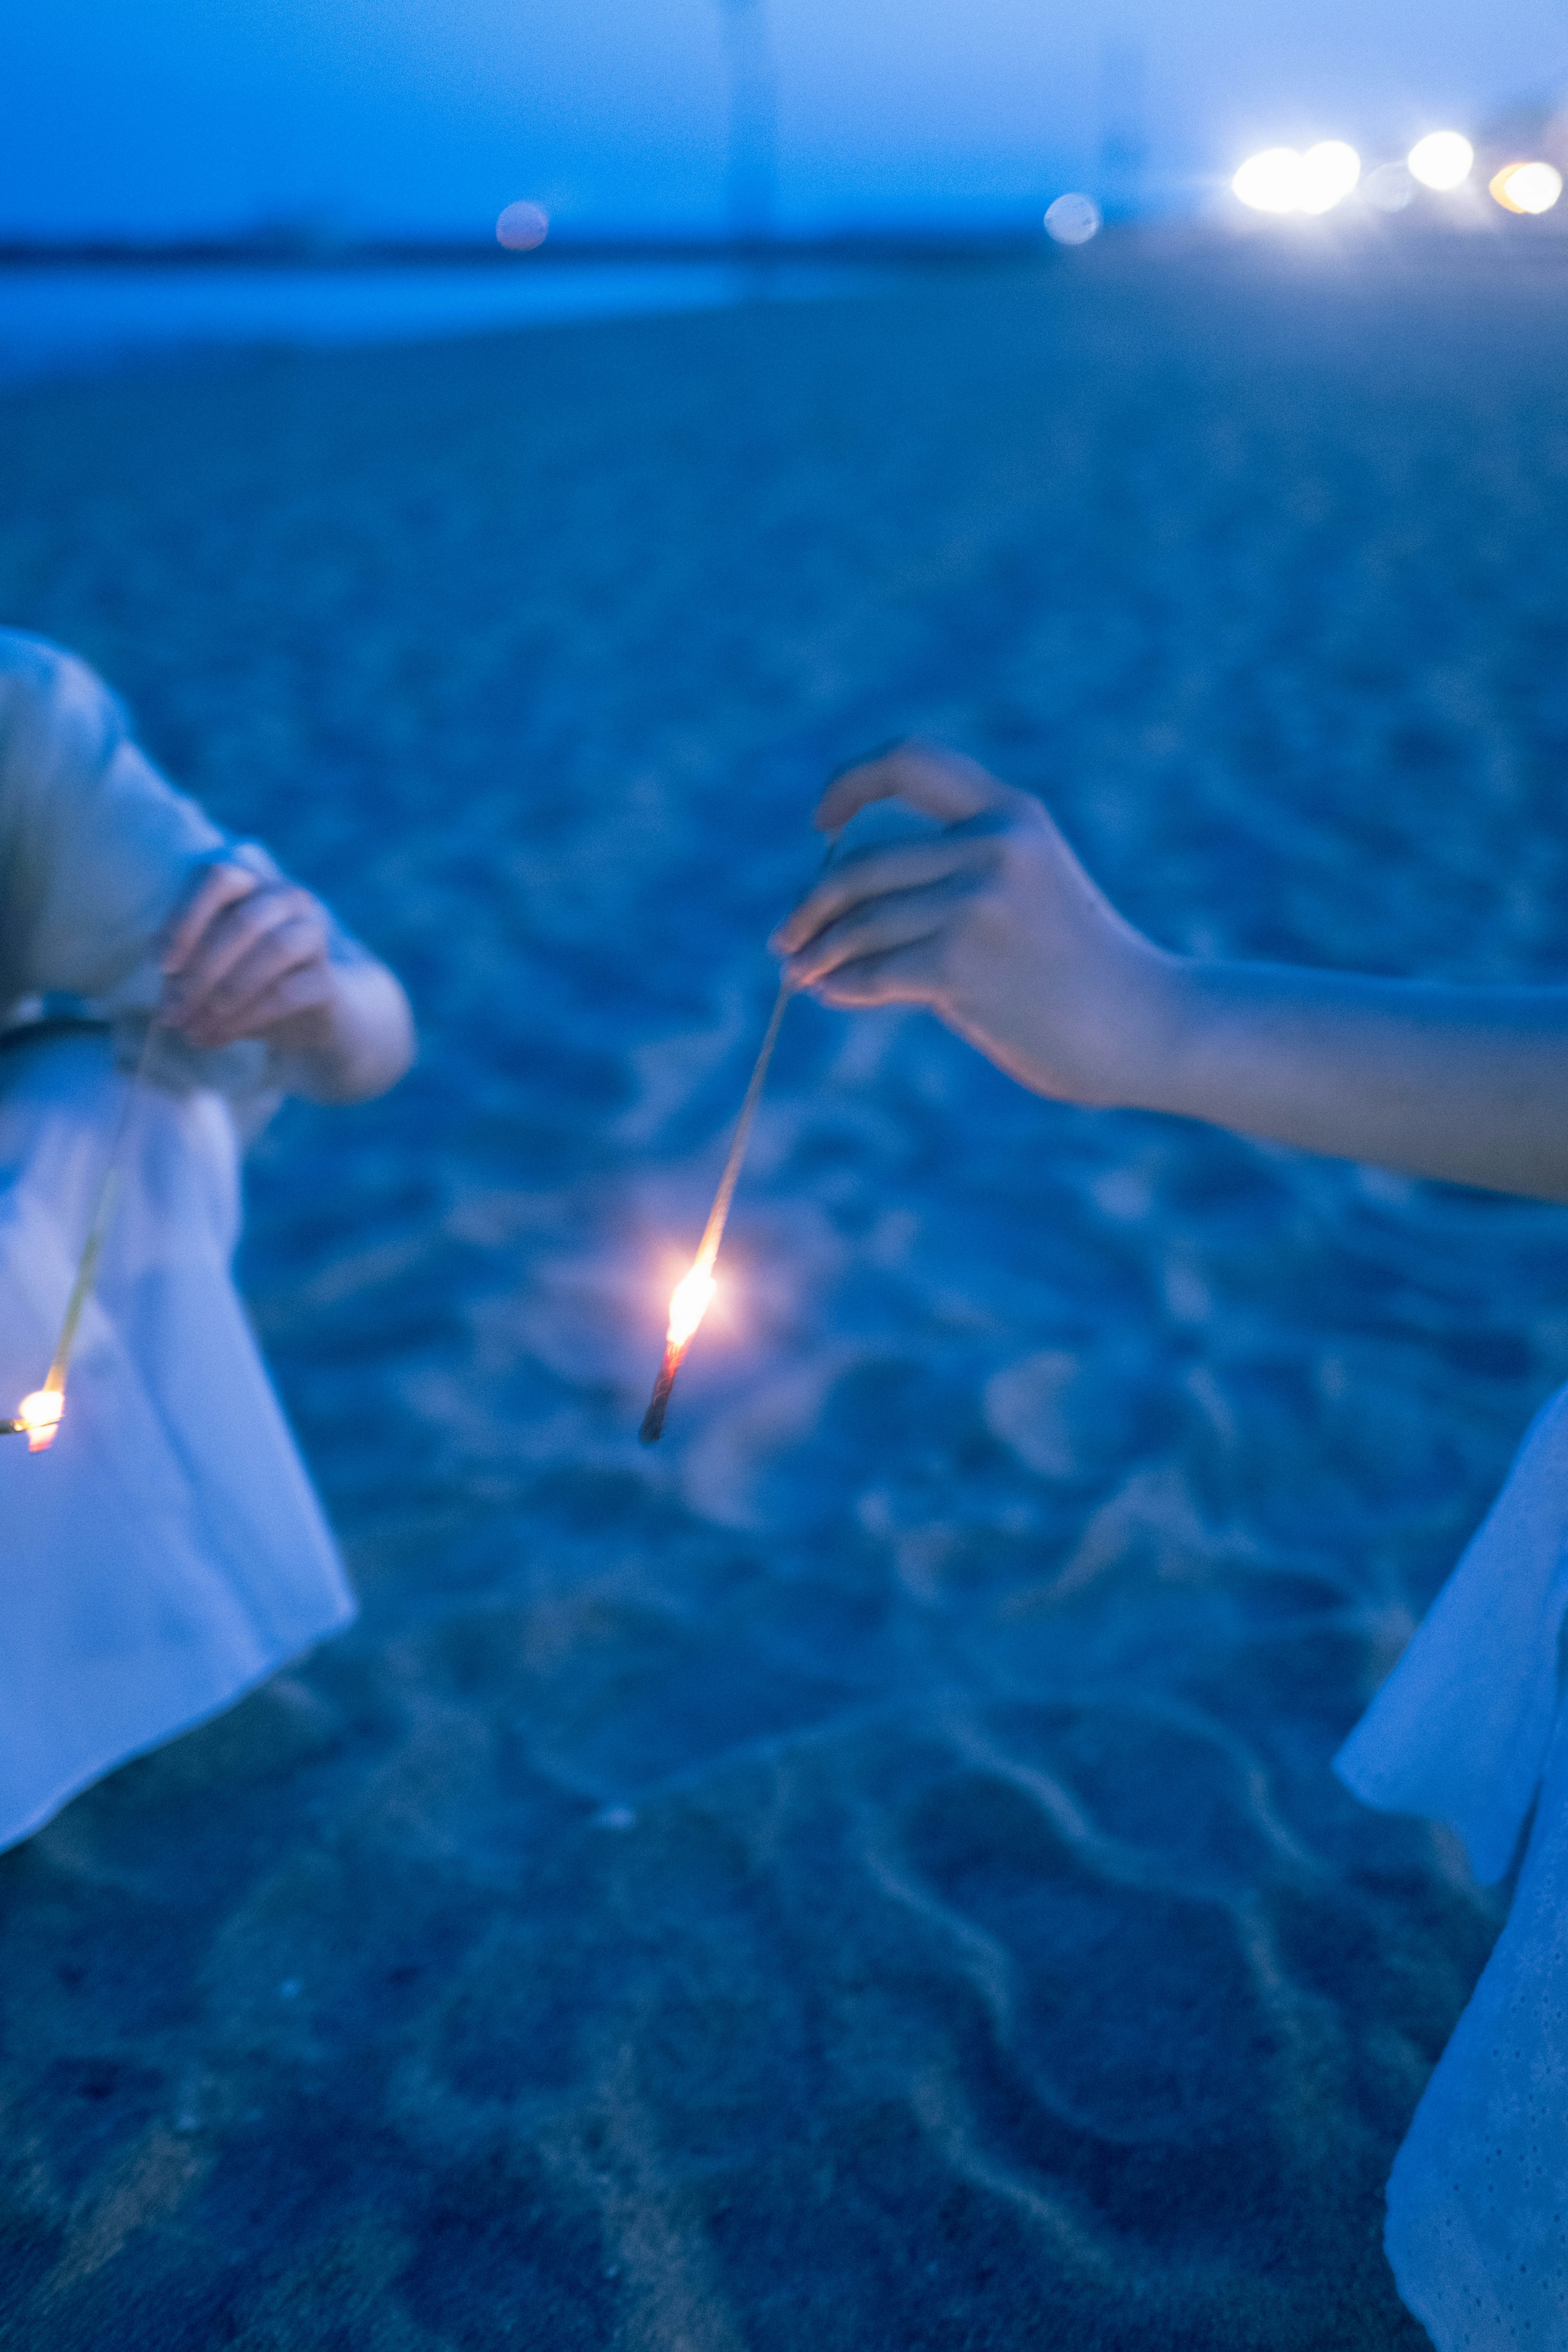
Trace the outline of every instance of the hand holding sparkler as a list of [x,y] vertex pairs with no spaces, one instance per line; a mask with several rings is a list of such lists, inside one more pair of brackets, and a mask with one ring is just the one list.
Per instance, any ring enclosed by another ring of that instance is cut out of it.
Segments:
[[265,1042],[290,1066],[289,1086],[319,1101],[366,1099],[394,1083],[413,1058],[413,1024],[402,990],[385,969],[358,950],[346,955],[325,908],[312,894],[278,875],[260,874],[222,858],[208,865],[170,932],[163,961],[164,1001],[158,1018],[202,1049],[216,1049],[247,1038]]
[[847,771],[829,786],[816,816],[819,826],[840,827],[870,802],[894,796],[945,824],[941,836],[841,862],[773,935],[785,982],[838,1007],[924,1004],[1007,1073],[1038,1093],[1083,1104],[1171,1112],[1300,1148],[1428,1177],[1568,1202],[1568,989],[1559,984],[1485,988],[1166,953],[1124,921],[1089,877],[1038,802],[959,756],[913,740]]
[[770,944],[784,959],[784,983],[840,1008],[921,1003],[1017,1080],[1041,1094],[1099,1106],[1135,1099],[1144,1078],[1143,1059],[1161,1034],[1167,971],[1177,963],[1124,921],[1087,875],[1037,798],[999,782],[969,758],[911,740],[842,772],[826,791],[814,821],[823,829],[840,829],[872,802],[895,797],[946,826],[942,835],[842,858],[774,933]]
[[52,1445],[65,1411],[67,1378],[77,1333],[112,1220],[133,1111],[159,1036],[177,1029],[199,1048],[216,1048],[247,1038],[263,1040],[283,1054],[298,1074],[298,1089],[323,1100],[352,1100],[379,1092],[400,1076],[413,1055],[413,1025],[403,991],[386,970],[356,950],[351,961],[333,956],[333,926],[319,900],[280,877],[259,877],[240,864],[219,860],[202,868],[195,889],[170,929],[163,961],[163,1000],[128,1084],[47,1378],[0,1426],[0,1434],[25,1434],[34,1453]]

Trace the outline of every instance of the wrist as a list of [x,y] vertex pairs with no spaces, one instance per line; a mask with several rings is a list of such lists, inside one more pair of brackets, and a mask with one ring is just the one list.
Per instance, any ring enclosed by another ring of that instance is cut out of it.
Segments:
[[332,965],[331,994],[322,1004],[280,1025],[269,1040],[279,1081],[287,1090],[322,1103],[346,1103],[373,1098],[397,1082],[413,1060],[415,1043],[412,1017],[402,989],[385,969],[367,957],[351,965]]
[[1112,971],[1092,990],[1078,1026],[1077,1070],[1068,1069],[1068,1083],[1046,1083],[1038,1088],[1095,1108],[1176,1109],[1182,1064],[1194,1015],[1191,964],[1187,959],[1171,954],[1126,926],[1117,941]]
[[1120,1026],[1120,1049],[1114,1070],[1116,1107],[1180,1113],[1185,1109],[1186,1081],[1195,1034],[1202,1023],[1203,995],[1196,961],[1161,949],[1140,935],[1125,994],[1125,1017]]

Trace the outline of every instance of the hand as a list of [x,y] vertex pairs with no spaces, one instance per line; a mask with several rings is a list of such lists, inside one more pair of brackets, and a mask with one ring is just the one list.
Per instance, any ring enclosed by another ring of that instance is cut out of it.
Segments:
[[285,880],[264,880],[236,865],[220,862],[206,866],[194,896],[174,923],[163,958],[164,998],[158,1019],[203,1048],[218,1048],[243,1039],[259,1039],[297,1054],[321,1053],[331,1043],[337,989],[330,957],[330,923],[324,909],[310,893]]
[[937,838],[880,849],[832,869],[772,938],[786,982],[840,1008],[921,1003],[1013,1076],[1040,1093],[1093,1105],[1139,1101],[1167,1018],[1167,975],[1175,963],[1120,917],[1084,871],[1037,799],[1001,782],[965,757],[913,740],[842,773],[827,787],[814,822],[833,832],[874,800],[894,796],[946,825]]

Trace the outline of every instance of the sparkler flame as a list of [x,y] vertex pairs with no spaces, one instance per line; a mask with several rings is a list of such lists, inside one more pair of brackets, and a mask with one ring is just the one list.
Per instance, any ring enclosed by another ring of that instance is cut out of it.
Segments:
[[697,1330],[712,1298],[716,1286],[710,1264],[700,1255],[683,1279],[676,1286],[671,1297],[667,1339],[669,1348],[682,1350]]
[[63,1414],[65,1402],[63,1391],[58,1388],[47,1387],[25,1396],[16,1409],[16,1421],[28,1435],[29,1452],[44,1451],[53,1444]]
[[704,1317],[715,1289],[713,1271],[755,1110],[790,995],[787,984],[781,984],[744,1096],[725,1165],[693,1265],[672,1293],[664,1358],[639,1433],[643,1444],[655,1444],[662,1433],[668,1400],[686,1348]]

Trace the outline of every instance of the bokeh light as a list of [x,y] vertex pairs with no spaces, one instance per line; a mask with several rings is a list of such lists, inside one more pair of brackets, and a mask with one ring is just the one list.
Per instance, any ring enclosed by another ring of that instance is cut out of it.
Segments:
[[1355,188],[1361,176],[1361,157],[1346,142],[1331,140],[1312,145],[1302,157],[1302,181],[1300,207],[1308,214],[1320,215],[1330,211]]
[[500,213],[495,226],[498,243],[510,249],[522,251],[534,249],[544,242],[549,230],[549,215],[544,207],[531,201],[521,200],[508,205]]
[[1506,164],[1489,182],[1489,193],[1497,203],[1506,209],[1518,214],[1541,215],[1551,209],[1561,197],[1563,184],[1562,176],[1552,165],[1540,160]]
[[1076,246],[1086,243],[1097,234],[1102,224],[1100,209],[1091,197],[1079,192],[1069,192],[1056,198],[1044,215],[1044,225],[1049,236],[1058,244]]
[[1404,163],[1385,163],[1368,174],[1362,190],[1364,199],[1377,210],[1391,214],[1402,211],[1409,205],[1415,194],[1415,183]]
[[1233,176],[1232,188],[1238,199],[1250,208],[1277,215],[1298,212],[1319,215],[1331,210],[1356,187],[1361,175],[1361,160],[1355,150],[1343,141],[1331,140],[1315,143],[1303,154],[1286,147],[1268,149],[1247,159]]
[[1281,215],[1300,208],[1304,184],[1303,157],[1294,149],[1279,147],[1260,152],[1245,161],[1233,176],[1232,188],[1238,199],[1250,209]]
[[1457,188],[1468,177],[1474,160],[1474,150],[1469,141],[1458,132],[1445,131],[1429,133],[1416,142],[1406,158],[1409,172],[1426,187],[1439,192]]

